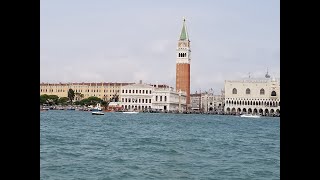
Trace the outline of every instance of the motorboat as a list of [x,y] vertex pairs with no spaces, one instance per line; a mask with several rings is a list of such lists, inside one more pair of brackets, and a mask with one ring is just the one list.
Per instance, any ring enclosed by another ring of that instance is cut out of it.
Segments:
[[240,115],[240,117],[253,118],[258,118],[262,117],[259,115],[247,114],[244,114]]
[[101,111],[92,111],[92,115],[103,115],[105,114]]

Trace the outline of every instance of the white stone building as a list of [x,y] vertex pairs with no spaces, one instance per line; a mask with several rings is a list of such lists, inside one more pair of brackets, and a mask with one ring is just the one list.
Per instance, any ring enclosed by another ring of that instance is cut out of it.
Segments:
[[140,80],[140,84],[133,84],[122,87],[120,93],[120,101],[121,107],[125,110],[136,110],[140,111],[145,110],[171,111],[179,111],[179,105],[181,110],[186,109],[186,92],[177,92],[171,87],[164,85],[157,85],[143,84]]
[[153,94],[152,109],[163,111],[181,111],[185,109],[186,109],[187,105],[186,104],[186,92],[180,91],[182,92],[178,92],[176,91],[171,87],[166,86],[160,87],[159,86],[154,88]]
[[153,93],[152,95],[153,87],[154,86],[144,84],[140,83],[142,84],[133,84],[121,87],[120,96],[121,105],[123,109],[128,110],[146,110],[151,109],[152,105]]
[[213,111],[214,103],[214,93],[212,87],[210,90],[203,93],[201,93],[201,103],[200,103],[201,105],[200,110],[204,112],[206,112]]
[[194,111],[199,111],[201,108],[201,94],[196,92],[195,94],[190,94],[190,100],[191,110]]
[[247,113],[251,114],[272,115],[280,115],[280,79],[270,78],[266,74],[266,78],[262,79],[249,79],[234,81],[225,80],[225,113],[230,114],[238,114],[242,113],[243,114]]

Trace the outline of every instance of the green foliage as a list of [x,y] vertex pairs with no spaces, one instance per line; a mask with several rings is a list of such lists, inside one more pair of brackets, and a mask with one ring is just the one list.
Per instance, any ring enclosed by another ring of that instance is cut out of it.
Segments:
[[60,99],[59,97],[58,104],[63,105],[67,105],[67,103],[69,99],[68,97],[61,97]]
[[46,94],[42,94],[44,95],[40,95],[40,103],[41,105],[46,103],[48,98],[48,95]]
[[73,89],[69,89],[68,92],[68,97],[72,105],[72,103],[73,99],[74,101],[75,93]]
[[97,97],[91,96],[91,97],[84,99],[80,101],[79,100],[79,105],[88,105],[86,106],[91,105],[96,105],[97,103],[101,103],[102,105],[103,100]]
[[51,95],[43,94],[45,95],[40,95],[40,104],[43,104],[54,105],[58,104],[58,99],[60,98],[56,95]]
[[111,97],[110,102],[119,102],[119,95],[115,94],[114,94],[112,98]]
[[101,104],[102,106],[107,107],[109,105],[109,101],[102,101]]

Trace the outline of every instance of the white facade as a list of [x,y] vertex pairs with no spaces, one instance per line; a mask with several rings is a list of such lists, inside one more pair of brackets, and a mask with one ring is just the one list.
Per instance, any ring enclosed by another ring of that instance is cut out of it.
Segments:
[[120,93],[121,96],[120,101],[121,107],[125,110],[136,110],[140,111],[145,110],[149,110],[154,109],[152,110],[169,111],[179,111],[179,105],[181,110],[186,108],[186,92],[176,92],[173,88],[167,87],[155,87],[151,85],[139,83],[140,84],[135,84],[124,86],[121,89]]
[[133,84],[131,85],[123,86],[120,91],[121,95],[121,100],[120,98],[122,108],[126,110],[144,110],[151,109],[152,105],[153,93],[152,95],[153,87],[154,86],[143,84]]
[[235,81],[225,81],[225,113],[230,114],[242,113],[243,114],[247,113],[252,114],[272,115],[277,114],[275,115],[280,115],[280,79],[271,78],[266,78],[262,79],[250,79]]
[[155,87],[153,94],[152,108],[156,110],[165,111],[181,111],[184,109],[186,109],[186,93],[184,92],[175,92],[173,88],[165,87]]
[[201,94],[197,94],[198,93],[194,94],[191,94],[190,96],[190,100],[191,110],[196,111],[200,110],[201,108]]

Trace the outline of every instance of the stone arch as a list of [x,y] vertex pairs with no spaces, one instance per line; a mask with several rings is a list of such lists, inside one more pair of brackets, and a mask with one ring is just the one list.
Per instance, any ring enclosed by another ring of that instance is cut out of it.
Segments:
[[269,110],[267,109],[265,109],[265,115],[269,115]]
[[250,108],[248,108],[248,114],[252,114],[252,109]]
[[245,105],[247,105],[247,101],[245,101]]
[[254,107],[253,113],[256,114],[258,113],[258,110],[255,108]]
[[229,107],[225,110],[229,113],[230,113],[230,109]]
[[265,94],[265,90],[263,89],[264,88],[260,89],[260,95],[264,95]]
[[253,105],[255,105],[255,101],[253,101]]
[[276,92],[274,91],[272,91],[271,94],[271,96],[276,96]]
[[280,114],[280,110],[278,108],[276,111],[276,114],[280,115],[278,114]]
[[236,109],[234,108],[232,108],[231,113],[236,113]]
[[274,114],[275,111],[273,110],[275,109],[271,109],[270,112],[270,114]]
[[241,109],[239,107],[237,110],[237,113],[241,113]]
[[263,112],[263,109],[260,108],[259,111],[259,112],[262,116]]
[[238,89],[234,88],[233,87],[232,94],[237,94],[237,90]]
[[251,92],[251,91],[248,87],[246,90],[246,94],[250,94]]
[[246,108],[243,108],[242,112],[245,113],[247,112]]

